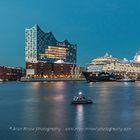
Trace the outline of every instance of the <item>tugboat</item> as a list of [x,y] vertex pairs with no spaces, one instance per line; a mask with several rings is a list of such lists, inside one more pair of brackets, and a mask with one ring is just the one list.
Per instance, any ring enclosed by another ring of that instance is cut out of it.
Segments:
[[75,96],[72,101],[72,104],[92,104],[93,102],[91,99],[86,97],[82,95],[82,92],[79,92],[79,96]]

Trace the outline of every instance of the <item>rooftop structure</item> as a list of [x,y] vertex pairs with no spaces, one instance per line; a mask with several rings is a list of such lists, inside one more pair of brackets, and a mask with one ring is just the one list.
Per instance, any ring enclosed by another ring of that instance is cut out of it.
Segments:
[[115,62],[119,62],[119,59],[117,58],[113,58],[111,54],[110,56],[107,52],[104,56],[93,59],[91,63],[92,64],[100,65],[107,64]]
[[133,62],[140,63],[140,52],[136,53],[136,55],[134,57],[134,58]]

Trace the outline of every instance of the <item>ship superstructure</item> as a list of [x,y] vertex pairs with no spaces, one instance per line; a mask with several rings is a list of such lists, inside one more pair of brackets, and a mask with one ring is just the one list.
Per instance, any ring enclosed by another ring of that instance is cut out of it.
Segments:
[[[87,66],[86,74],[85,78],[88,74],[87,73],[91,73],[89,75],[101,73],[107,73],[108,75],[112,75],[112,72],[114,76],[115,74],[117,79],[119,78],[123,78],[125,74],[131,78],[135,78],[135,79],[139,77],[140,75],[140,53],[136,53],[136,55],[135,55],[133,60],[128,60],[125,58],[121,59],[113,57],[107,53],[104,56],[93,59],[91,63]],[[85,71],[83,74],[85,75]]]

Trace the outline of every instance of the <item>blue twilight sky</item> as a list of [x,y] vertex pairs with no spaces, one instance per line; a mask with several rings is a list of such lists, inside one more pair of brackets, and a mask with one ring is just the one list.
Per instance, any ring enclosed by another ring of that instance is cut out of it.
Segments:
[[78,46],[78,54],[77,56],[78,60],[78,64],[84,65],[90,62],[95,57],[103,55],[107,52],[111,53],[113,56],[118,57],[132,59],[136,52],[136,51],[140,50],[140,0],[0,0],[0,61],[0,65],[15,66],[24,66],[24,49],[25,45],[24,40],[24,29],[27,27],[31,27],[35,24],[38,24],[43,30],[47,32],[52,31],[57,40],[63,41],[61,40],[68,39],[72,43],[76,43]]

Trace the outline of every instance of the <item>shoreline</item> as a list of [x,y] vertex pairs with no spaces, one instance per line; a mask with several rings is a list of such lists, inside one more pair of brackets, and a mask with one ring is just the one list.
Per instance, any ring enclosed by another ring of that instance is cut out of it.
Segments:
[[84,78],[23,78],[19,81],[22,82],[43,82],[56,81],[86,81],[86,79]]

